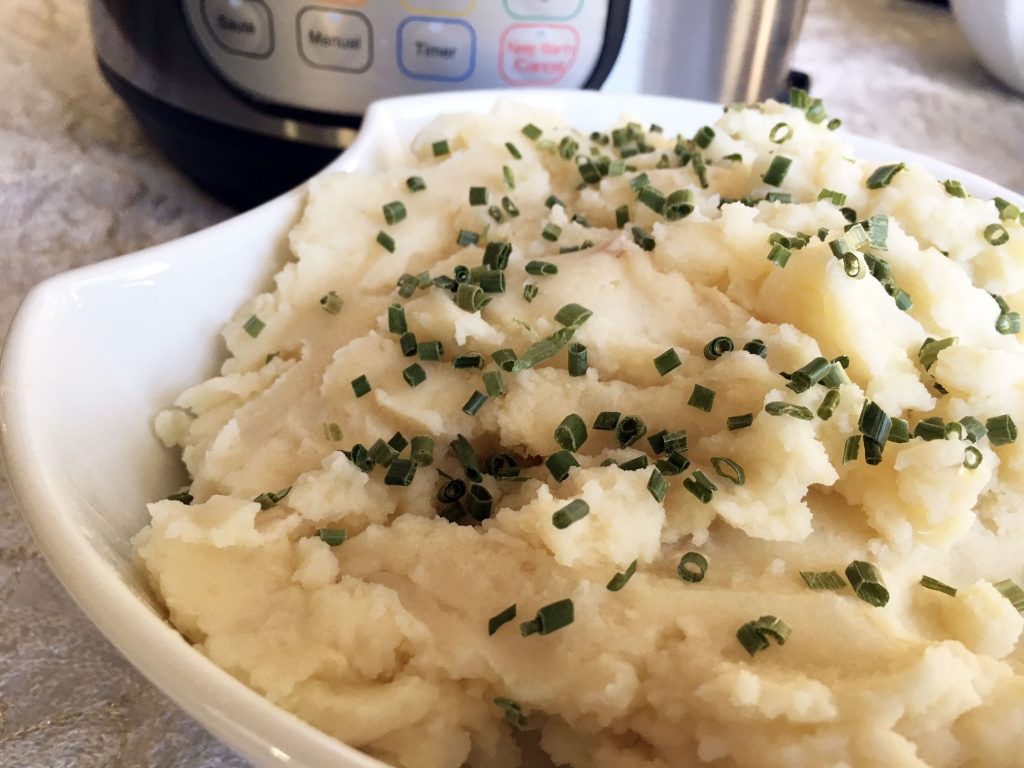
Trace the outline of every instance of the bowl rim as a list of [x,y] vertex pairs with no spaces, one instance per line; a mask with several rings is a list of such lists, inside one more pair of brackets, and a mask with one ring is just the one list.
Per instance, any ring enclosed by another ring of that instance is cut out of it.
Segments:
[[[16,382],[32,368],[34,329],[55,299],[65,294],[70,286],[87,279],[109,278],[177,258],[199,240],[248,225],[259,218],[300,210],[309,181],[258,207],[203,230],[120,257],[77,268],[42,281],[27,293],[12,322],[0,361],[0,442],[12,493],[43,556],[73,599],[123,656],[166,695],[234,750],[260,765],[289,764],[295,766],[343,765],[352,768],[386,768],[386,764],[332,737],[264,698],[191,646],[177,630],[150,610],[96,551],[68,534],[67,502],[52,489],[46,466],[35,461],[38,436],[29,417],[31,395]],[[669,97],[526,89],[443,92],[378,100],[369,106],[359,137],[345,153],[316,175],[361,169],[394,130],[396,116],[421,120],[449,112],[486,112],[498,101],[523,102],[529,105],[559,107],[568,111],[597,110],[609,125],[625,111],[643,116],[645,111],[678,111],[682,124],[710,120],[721,111],[721,105]],[[861,155],[878,159],[899,157],[941,176],[959,178],[967,188],[987,197],[999,195],[1023,205],[1023,197],[975,174],[909,150],[844,132],[843,136]],[[225,322],[235,309],[225,310]]]

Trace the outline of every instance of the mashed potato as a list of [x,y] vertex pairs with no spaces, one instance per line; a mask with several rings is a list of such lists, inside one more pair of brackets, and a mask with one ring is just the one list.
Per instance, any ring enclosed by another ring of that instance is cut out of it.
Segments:
[[547,762],[579,768],[758,768],[1012,766],[1024,755],[1024,592],[1024,448],[1011,421],[1024,412],[1024,355],[1015,308],[1024,306],[1024,232],[1013,205],[974,198],[916,168],[859,161],[819,111],[772,103],[730,109],[692,139],[635,124],[589,136],[520,106],[438,119],[418,137],[408,166],[370,175],[340,174],[316,178],[274,290],[253,299],[224,331],[230,354],[219,376],[185,391],[155,423],[164,442],[180,448],[193,482],[187,492],[149,506],[153,521],[136,539],[137,552],[174,625],[209,658],[272,701],[370,755],[406,768],[506,767]]

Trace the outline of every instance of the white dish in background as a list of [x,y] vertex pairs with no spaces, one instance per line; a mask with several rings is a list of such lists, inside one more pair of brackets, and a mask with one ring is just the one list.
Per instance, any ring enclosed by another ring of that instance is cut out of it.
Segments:
[[[384,765],[328,736],[262,698],[192,648],[164,619],[133,563],[129,539],[148,522],[145,504],[175,491],[186,479],[178,456],[163,447],[152,432],[152,419],[181,390],[214,374],[225,354],[219,331],[246,299],[265,288],[287,257],[286,233],[300,212],[305,192],[300,188],[249,212],[186,238],[53,277],[31,290],[15,318],[0,365],[0,437],[12,486],[43,554],[77,603],[132,664],[198,721],[260,768],[367,768]],[[509,99],[564,110],[571,124],[587,130],[606,128],[624,112],[663,125],[667,132],[692,133],[721,114],[717,105],[659,97],[610,95],[591,92],[485,91],[435,94],[385,100],[371,105],[358,141],[327,170],[375,170],[405,161],[411,139],[420,127],[441,112],[486,111],[498,100]],[[1024,200],[995,184],[945,164],[876,142],[847,136],[861,155],[881,161],[904,158],[944,178],[960,178],[975,195]]]
[[1024,95],[1024,0],[952,0],[951,5],[956,19],[978,57],[988,70],[1007,85]]

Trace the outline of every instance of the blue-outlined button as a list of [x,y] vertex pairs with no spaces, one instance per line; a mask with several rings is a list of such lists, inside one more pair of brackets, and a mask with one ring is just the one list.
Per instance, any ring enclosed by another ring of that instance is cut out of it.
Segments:
[[580,12],[586,0],[504,0],[504,5],[507,13],[514,18],[521,20],[552,20],[565,21],[575,18]]
[[432,17],[409,17],[399,24],[397,35],[398,66],[406,76],[415,79],[457,82],[467,79],[474,72],[476,55],[476,36],[473,27],[465,21]]
[[299,15],[297,20],[299,51],[303,59],[313,67],[358,73],[366,71],[371,66],[373,55],[372,28],[368,19],[359,12],[312,7],[306,7]]

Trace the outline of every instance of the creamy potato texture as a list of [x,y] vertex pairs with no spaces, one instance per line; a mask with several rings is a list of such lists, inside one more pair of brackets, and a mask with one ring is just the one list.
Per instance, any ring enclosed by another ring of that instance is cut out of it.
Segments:
[[[136,538],[138,555],[175,626],[209,658],[278,705],[387,763],[408,768],[505,767],[548,764],[600,768],[978,767],[1020,765],[1024,748],[1024,625],[1013,587],[1024,582],[1024,447],[1007,420],[1024,415],[1024,354],[1013,310],[1024,306],[1024,231],[1012,206],[972,197],[921,169],[855,160],[843,137],[802,109],[772,103],[727,109],[712,129],[693,137],[624,123],[613,136],[577,133],[556,116],[507,105],[490,114],[441,117],[421,132],[405,165],[382,172],[318,177],[273,290],[254,298],[224,330],[230,354],[219,375],[184,392],[155,424],[165,443],[180,447],[191,478],[190,496],[151,504],[152,523]],[[555,429],[572,413],[587,427],[563,481],[544,462],[561,449]],[[758,650],[737,638],[741,626],[775,616],[787,630]],[[539,609],[569,599],[573,621],[545,633],[527,633]],[[873,566],[890,597],[876,606],[846,568],[855,561]],[[637,440],[593,426],[603,411],[641,419],[647,432]],[[365,450],[398,434],[398,465],[370,467]],[[682,579],[676,567],[689,551],[707,559],[703,580]],[[433,438],[432,462],[413,465],[405,440]],[[841,587],[812,590],[800,574],[835,571]],[[589,513],[561,528],[552,517],[576,499]],[[514,604],[517,616],[489,635],[489,621]],[[461,436],[483,475],[449,446]],[[408,215],[388,224],[383,207],[397,200]],[[704,346],[721,335],[734,347],[715,357]],[[616,592],[606,586],[635,563],[635,574]],[[438,498],[478,484],[454,506]],[[492,457],[505,455],[519,468],[505,473]],[[393,303],[419,346],[402,336]],[[363,375],[371,388],[359,397],[352,382]],[[573,303],[590,310],[590,317],[560,311]],[[452,363],[479,352],[480,367]],[[654,365],[670,349],[680,364]],[[952,589],[926,589],[924,575]]]

